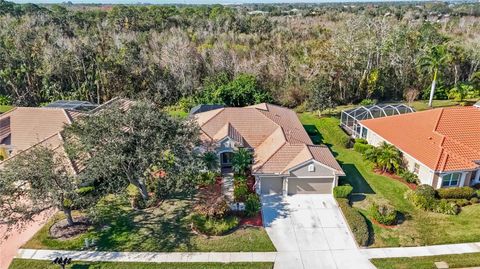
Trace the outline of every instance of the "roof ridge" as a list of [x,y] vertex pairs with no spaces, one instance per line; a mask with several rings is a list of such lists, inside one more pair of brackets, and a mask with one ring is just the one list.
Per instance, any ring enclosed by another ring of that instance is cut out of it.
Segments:
[[[218,109],[218,112],[216,113],[206,121],[199,127],[201,127],[208,123],[209,122],[214,118],[218,116],[221,112],[225,111],[226,108],[225,107],[223,108]],[[210,112],[211,111],[206,111],[206,112]],[[204,113],[205,113],[205,112],[201,112]],[[214,111],[213,109],[212,111]],[[199,114],[201,114],[200,112]]]
[[444,108],[441,108],[440,111],[440,113],[438,117],[434,127],[433,130],[435,132],[437,132],[438,126],[442,117],[444,110]]

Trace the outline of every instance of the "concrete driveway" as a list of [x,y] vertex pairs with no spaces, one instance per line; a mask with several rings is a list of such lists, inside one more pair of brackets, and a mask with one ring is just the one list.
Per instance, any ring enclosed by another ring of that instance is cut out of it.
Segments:
[[376,268],[360,252],[332,195],[318,194],[303,194],[284,197],[277,195],[262,195],[262,210],[264,225],[267,232],[278,251],[274,269],[321,268],[354,268],[358,269],[369,268]]

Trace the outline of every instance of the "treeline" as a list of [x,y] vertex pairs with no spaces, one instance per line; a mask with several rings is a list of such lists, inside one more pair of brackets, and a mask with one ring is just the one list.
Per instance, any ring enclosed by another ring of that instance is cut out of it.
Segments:
[[406,93],[418,92],[418,98],[426,98],[433,78],[432,66],[426,66],[424,59],[432,56],[432,51],[443,51],[448,56],[438,65],[437,98],[467,98],[476,96],[480,87],[480,18],[475,15],[476,6],[467,4],[451,7],[443,4],[405,5],[306,6],[296,10],[290,10],[296,6],[275,8],[262,15],[251,15],[256,6],[225,7],[220,5],[208,6],[103,6],[83,7],[64,5],[43,6],[14,4],[0,0],[0,102],[18,105],[37,105],[59,99],[78,99],[100,103],[116,96],[135,98],[146,97],[163,106],[179,104],[185,109],[199,102],[224,102],[228,105],[242,105],[256,102],[267,101],[293,107],[307,104],[312,108],[359,102],[364,99],[393,100],[403,99]]

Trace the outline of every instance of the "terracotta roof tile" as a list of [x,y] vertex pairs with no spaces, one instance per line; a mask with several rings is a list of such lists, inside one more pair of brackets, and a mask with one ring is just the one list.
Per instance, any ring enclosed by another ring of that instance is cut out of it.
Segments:
[[361,121],[360,123],[372,131],[376,133],[401,150],[405,152],[435,171],[445,171],[468,170],[474,169],[480,166],[476,162],[480,161],[480,109],[475,107],[456,107],[452,108],[443,108],[413,113]]
[[289,109],[269,104],[264,103],[243,108],[231,107],[218,109],[194,115],[201,128],[203,140],[211,140],[218,141],[227,136],[237,140],[241,137],[245,142],[244,144],[254,148],[255,160],[254,171],[264,173],[284,173],[290,168],[313,158],[337,171],[342,174],[343,172],[333,156],[327,148],[328,154],[320,156],[326,152],[315,150],[315,154],[312,154],[307,146],[312,144],[312,142],[299,120],[295,112]]

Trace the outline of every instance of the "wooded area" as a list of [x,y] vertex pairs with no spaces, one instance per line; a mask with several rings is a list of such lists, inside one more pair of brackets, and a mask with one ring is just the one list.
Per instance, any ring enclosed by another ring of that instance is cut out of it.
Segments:
[[77,99],[101,103],[116,96],[135,98],[146,97],[162,106],[178,104],[184,110],[198,103],[225,103],[229,105],[243,105],[258,102],[267,101],[291,107],[304,105],[308,108],[321,109],[338,104],[357,103],[364,99],[393,100],[416,97],[427,99],[433,79],[436,83],[435,99],[455,98],[460,99],[478,97],[480,89],[480,6],[475,3],[451,5],[445,3],[405,4],[305,5],[188,6],[134,5],[130,6],[20,5],[0,0],[0,105],[7,104],[33,106],[59,99]]

